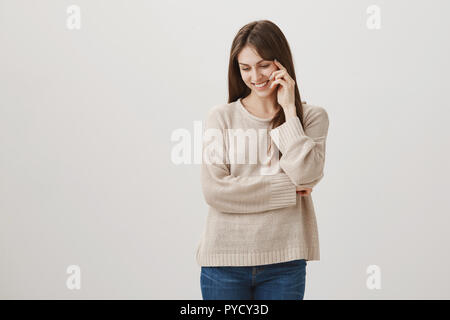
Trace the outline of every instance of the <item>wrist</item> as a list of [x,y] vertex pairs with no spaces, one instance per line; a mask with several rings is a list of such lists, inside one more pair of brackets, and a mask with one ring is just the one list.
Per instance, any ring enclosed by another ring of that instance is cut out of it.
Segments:
[[285,108],[284,109],[286,121],[289,118],[295,117],[297,116],[296,109],[295,105],[290,105]]

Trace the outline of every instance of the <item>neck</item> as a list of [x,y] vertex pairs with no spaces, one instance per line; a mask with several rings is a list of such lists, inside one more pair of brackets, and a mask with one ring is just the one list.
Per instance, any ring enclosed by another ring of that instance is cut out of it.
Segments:
[[277,101],[277,97],[275,93],[267,97],[260,97],[255,94],[251,93],[246,99],[249,104],[262,113],[267,114],[275,114],[279,109]]

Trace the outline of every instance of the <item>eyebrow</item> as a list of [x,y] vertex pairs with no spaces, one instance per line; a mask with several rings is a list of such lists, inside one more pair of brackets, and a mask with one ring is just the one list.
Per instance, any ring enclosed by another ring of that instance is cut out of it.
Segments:
[[[258,64],[266,60],[263,59],[259,61],[255,64]],[[240,63],[238,64],[249,66],[248,64],[238,62]]]

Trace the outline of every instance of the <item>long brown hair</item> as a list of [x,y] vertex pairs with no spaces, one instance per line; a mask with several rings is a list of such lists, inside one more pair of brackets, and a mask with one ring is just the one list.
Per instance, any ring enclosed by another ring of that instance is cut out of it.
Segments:
[[[286,68],[288,73],[295,82],[295,99],[296,113],[299,118],[302,125],[304,128],[303,115],[303,108],[301,99],[296,78],[291,50],[285,37],[279,27],[269,20],[259,20],[247,24],[240,29],[233,40],[230,52],[228,75],[228,84],[229,92],[228,103],[234,102],[239,98],[244,98],[252,92],[244,82],[241,77],[237,56],[245,46],[250,46],[265,60],[272,60],[276,59]],[[270,128],[276,128],[285,122],[285,115],[282,107],[278,104],[279,110],[269,124]]]

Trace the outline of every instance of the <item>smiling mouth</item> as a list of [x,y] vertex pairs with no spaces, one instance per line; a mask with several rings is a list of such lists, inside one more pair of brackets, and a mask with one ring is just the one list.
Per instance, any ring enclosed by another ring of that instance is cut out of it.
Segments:
[[256,87],[254,88],[261,89],[266,88],[269,82],[269,80],[268,80],[264,82],[263,82],[260,84],[254,84],[254,83],[252,84]]

